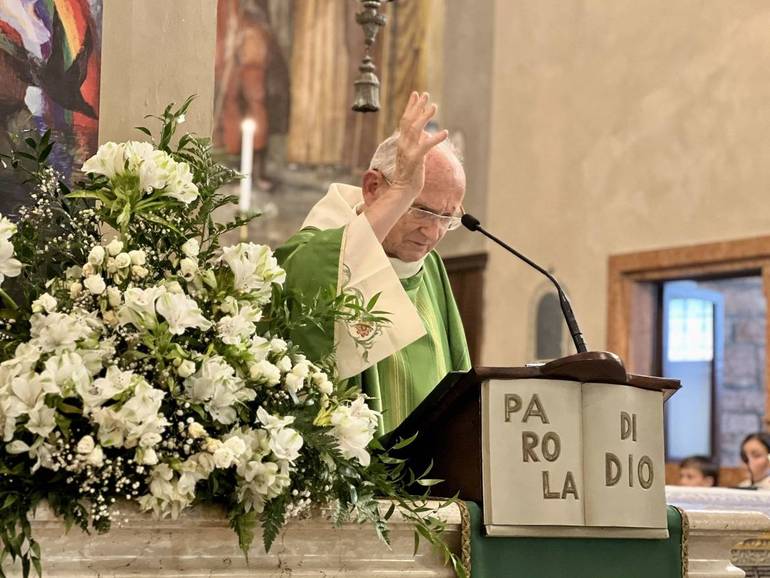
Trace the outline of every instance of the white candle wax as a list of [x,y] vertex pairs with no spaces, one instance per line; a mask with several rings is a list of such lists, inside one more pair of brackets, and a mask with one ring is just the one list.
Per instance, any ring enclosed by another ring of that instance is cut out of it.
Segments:
[[256,128],[256,122],[250,118],[246,118],[241,122],[242,141],[241,160],[240,171],[242,175],[240,186],[239,206],[241,213],[248,213],[251,207],[252,185],[253,147],[253,141]]

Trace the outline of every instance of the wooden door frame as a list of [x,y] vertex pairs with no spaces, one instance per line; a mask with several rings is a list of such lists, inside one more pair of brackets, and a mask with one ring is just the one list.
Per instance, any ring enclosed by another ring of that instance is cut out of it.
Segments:
[[[632,340],[633,325],[632,321],[635,302],[644,283],[664,282],[669,280],[748,273],[762,275],[763,288],[768,307],[766,315],[770,317],[770,235],[752,238],[667,248],[614,255],[609,257],[608,276],[607,349],[618,354],[623,359],[629,361],[635,358]],[[770,321],[765,329],[765,356],[764,369],[766,394],[764,428],[770,430]],[[738,471],[724,471],[723,475],[728,478],[737,475]],[[646,368],[630,367],[634,371],[644,371]]]

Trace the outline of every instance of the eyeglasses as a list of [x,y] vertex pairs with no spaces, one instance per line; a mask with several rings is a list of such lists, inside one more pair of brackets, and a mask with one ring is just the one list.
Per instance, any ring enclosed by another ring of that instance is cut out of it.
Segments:
[[438,222],[439,227],[448,231],[457,230],[461,225],[461,215],[443,215],[435,213],[429,210],[414,206],[412,206],[406,211],[412,218],[423,226],[428,226]]
[[[457,230],[461,225],[461,220],[464,210],[458,215],[443,215],[432,211],[426,208],[418,207],[413,205],[407,210],[407,214],[422,226],[428,226],[437,223],[439,227],[447,231]],[[387,176],[379,169],[374,169],[377,170],[388,185],[390,186],[391,182]]]

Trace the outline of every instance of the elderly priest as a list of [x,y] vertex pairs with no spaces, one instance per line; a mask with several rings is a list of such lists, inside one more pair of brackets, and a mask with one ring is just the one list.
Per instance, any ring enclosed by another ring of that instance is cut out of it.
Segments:
[[359,384],[364,392],[374,399],[369,403],[382,412],[381,434],[395,428],[427,395],[448,372],[469,369],[469,356],[462,324],[443,263],[434,248],[445,234],[459,226],[465,187],[465,175],[461,163],[449,145],[446,130],[430,135],[424,129],[437,110],[427,94],[412,93],[399,125],[399,131],[379,145],[362,180],[362,188],[333,183],[324,197],[310,210],[301,230],[276,252],[287,273],[287,287],[310,299],[322,288],[357,292],[366,302],[378,293],[377,309],[390,313],[390,323],[382,325],[371,339],[360,339],[358,326],[338,321],[334,327],[306,331],[292,338],[318,358],[335,352],[339,377]]

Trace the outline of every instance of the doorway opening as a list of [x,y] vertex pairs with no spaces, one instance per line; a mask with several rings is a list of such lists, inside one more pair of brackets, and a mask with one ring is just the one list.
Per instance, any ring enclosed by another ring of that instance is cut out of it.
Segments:
[[769,413],[768,378],[770,371],[767,314],[767,301],[770,290],[770,237],[758,238],[611,256],[609,266],[608,334],[607,347],[621,356],[630,372],[680,378],[684,387],[666,403],[666,483],[677,482],[679,460],[690,455],[705,455],[720,465],[720,486],[735,486],[747,476],[738,455],[740,442],[749,433],[768,430]]

